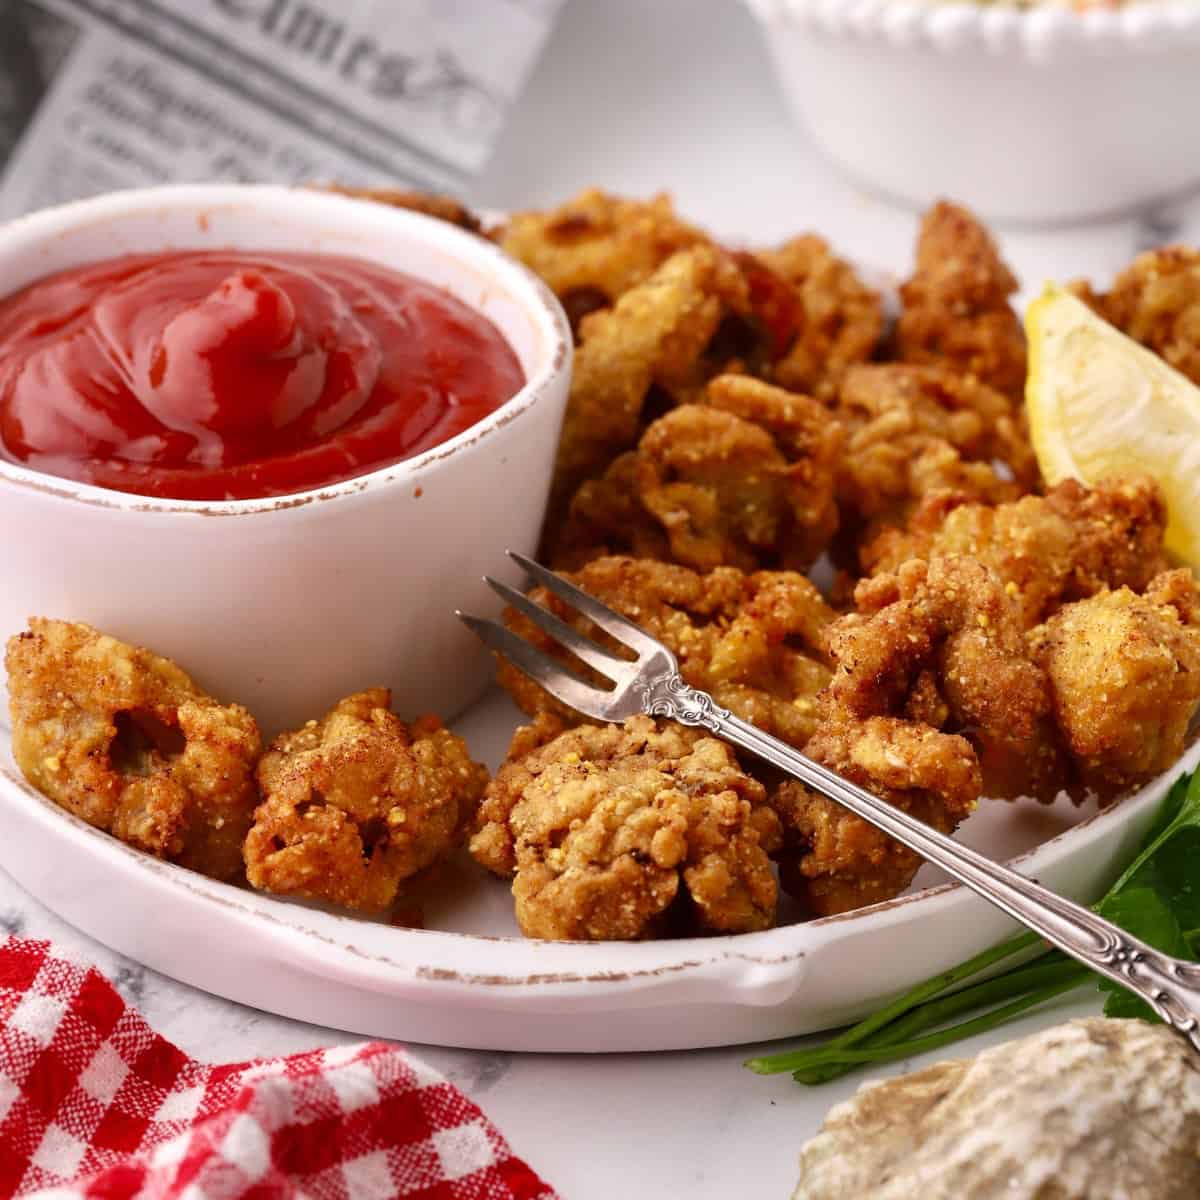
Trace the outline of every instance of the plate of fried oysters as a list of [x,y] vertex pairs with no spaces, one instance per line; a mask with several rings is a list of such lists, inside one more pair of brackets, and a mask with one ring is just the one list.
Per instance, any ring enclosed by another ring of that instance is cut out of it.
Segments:
[[[667,643],[687,680],[736,713],[929,823],[1079,899],[1098,895],[1129,856],[1173,779],[1200,761],[1190,730],[1200,698],[1200,591],[1163,547],[1170,515],[1160,482],[1147,473],[1048,483],[1030,444],[1024,401],[1028,358],[1013,278],[992,235],[965,209],[942,202],[921,219],[912,273],[887,297],[815,233],[769,248],[726,247],[680,217],[666,197],[629,201],[592,189],[555,209],[515,213],[482,232],[540,276],[560,300],[575,333],[575,365],[540,550],[542,560]],[[59,612],[5,633],[10,716],[0,753],[4,869],[61,916],[114,948],[187,983],[272,1012],[376,1036],[494,1049],[594,1052],[708,1047],[803,1034],[849,1021],[912,984],[1002,939],[1011,922],[833,803],[698,731],[642,716],[615,727],[587,722],[501,660],[494,691],[446,726],[436,714],[396,711],[373,679],[288,731],[261,730],[234,695],[215,697],[131,630],[106,631]],[[1152,295],[1164,272],[1194,269],[1177,251],[1136,261],[1107,292],[1078,289],[1089,305],[1186,374],[1191,363]],[[588,622],[540,590],[534,598],[593,636]],[[510,611],[510,627],[536,643],[538,631]]]

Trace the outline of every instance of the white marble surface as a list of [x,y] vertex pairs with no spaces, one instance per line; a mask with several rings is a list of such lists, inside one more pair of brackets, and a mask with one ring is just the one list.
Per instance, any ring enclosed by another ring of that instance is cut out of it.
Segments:
[[[834,176],[795,130],[778,96],[754,25],[733,0],[573,0],[491,164],[478,183],[475,200],[504,207],[551,202],[590,182],[637,194],[670,188],[687,214],[726,235],[764,241],[806,228],[818,229],[858,260],[902,273],[910,256],[914,216],[868,197]],[[739,1067],[750,1049],[604,1057],[509,1055],[414,1047],[479,1102],[521,1154],[570,1200],[628,1197],[787,1197],[795,1183],[795,1153],[831,1104],[850,1094],[858,1079],[805,1091],[784,1078],[758,1079]],[[224,1062],[353,1040],[346,1035],[274,1017],[197,992],[122,959],[69,928],[0,875],[0,929],[54,939],[104,969],[160,1030],[194,1055]],[[1108,276],[1139,246],[1200,226],[1200,207],[1182,207],[1133,220],[1069,231],[1006,233],[1004,248],[1030,290],[1049,277]],[[1082,994],[996,1034],[955,1049],[960,1053],[1098,1007],[1089,993]],[[1020,170],[1016,152],[1006,168]]]

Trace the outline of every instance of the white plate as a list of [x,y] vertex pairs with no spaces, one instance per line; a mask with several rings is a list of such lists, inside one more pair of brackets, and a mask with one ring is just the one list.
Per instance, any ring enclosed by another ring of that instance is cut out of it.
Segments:
[[[890,995],[998,941],[1012,929],[1012,923],[962,888],[942,885],[849,915],[747,935],[634,943],[542,943],[517,937],[507,886],[462,861],[440,883],[441,898],[426,908],[426,930],[396,928],[238,889],[140,854],[62,811],[27,786],[12,763],[8,731],[0,730],[0,865],[47,907],[91,936],[162,973],[216,994],[275,1013],[373,1036],[496,1050],[591,1052],[682,1049],[757,1041],[814,1031],[855,1019]],[[997,856],[1043,843],[1020,859],[1022,869],[1069,895],[1090,900],[1103,889],[1144,832],[1171,779],[1200,760],[1199,743],[1168,774],[1107,812],[988,801],[963,827],[963,840]],[[457,723],[477,755],[496,765],[517,717],[506,697],[491,695]]]

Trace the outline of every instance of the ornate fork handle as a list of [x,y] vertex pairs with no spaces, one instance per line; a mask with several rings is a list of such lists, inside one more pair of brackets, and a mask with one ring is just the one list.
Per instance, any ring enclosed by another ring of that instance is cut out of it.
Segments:
[[958,843],[840,777],[784,743],[717,706],[709,695],[688,686],[676,672],[666,671],[642,685],[646,712],[706,729],[772,763],[837,802],[938,866],[1068,955],[1141,996],[1164,1021],[1186,1037],[1200,1051],[1200,966],[1170,957],[1135,938],[1098,915]]

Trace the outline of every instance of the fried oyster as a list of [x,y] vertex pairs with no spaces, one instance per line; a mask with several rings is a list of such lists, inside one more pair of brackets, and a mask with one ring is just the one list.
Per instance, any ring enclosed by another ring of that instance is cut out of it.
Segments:
[[871,359],[883,332],[883,308],[880,294],[864,284],[849,264],[835,255],[825,240],[812,234],[796,237],[774,250],[757,251],[755,256],[787,284],[793,293],[795,334],[780,358],[770,367],[770,378],[780,386],[825,400],[832,397],[847,367]]
[[[853,718],[826,703],[827,713],[805,750],[809,757],[942,832],[950,834],[973,809],[981,791],[981,773],[972,747],[964,738],[943,733],[920,723],[892,717]],[[891,898],[907,887],[921,865],[921,857],[836,803],[791,779],[777,786],[770,800],[783,825],[783,841],[778,856],[782,887],[799,901],[808,917],[830,916]]]
[[390,692],[378,687],[340,700],[322,719],[276,738],[263,756],[257,773],[263,797],[244,845],[247,876],[252,886],[267,891],[324,900],[351,908],[384,912],[395,902],[401,884],[461,844],[488,779],[487,770],[470,759],[465,742],[444,728],[438,718],[425,716],[408,726],[390,711]]
[[912,558],[894,572],[861,582],[855,592],[858,611],[837,621],[827,636],[835,667],[828,693],[837,712],[859,721],[880,716],[901,716],[947,732],[964,734],[979,754],[986,793],[997,796],[1032,793],[1053,796],[1062,782],[1064,769],[1055,739],[1048,682],[1043,671],[1030,660],[1016,608],[998,576],[978,560],[965,556],[946,556],[925,561]]
[[1072,289],[1107,321],[1157,354],[1195,383],[1200,384],[1200,250],[1185,246],[1171,246],[1148,251],[1137,257],[1115,280],[1109,293],[1096,293],[1085,283],[1075,283]]
[[602,477],[584,483],[571,501],[568,517],[550,557],[554,566],[572,568],[604,554],[623,553],[675,562],[704,571],[726,564],[750,571],[760,567],[806,570],[826,547],[838,523],[833,484],[843,441],[842,428],[818,402],[743,376],[724,375],[708,384],[705,405],[685,404],[651,424],[635,449],[619,457]]
[[862,567],[869,572],[890,572],[908,559],[960,555],[975,557],[998,575],[1017,607],[1021,624],[1026,630],[1049,617],[1062,603],[1086,597],[1102,589],[1128,586],[1139,592],[1168,565],[1162,544],[1167,519],[1166,502],[1158,485],[1149,476],[1104,480],[1092,489],[1068,479],[1041,496],[1032,495],[994,506],[968,502],[961,492],[932,493],[914,513],[906,529],[886,529],[861,549]]
[[1147,779],[1169,767],[1180,755],[1200,698],[1200,589],[1188,570],[1174,570],[1154,578],[1143,596],[1126,587],[1103,591],[1065,606],[1029,635],[1032,654],[1050,679],[1054,709],[1062,736],[1083,781],[1107,795]]
[[1026,348],[1021,323],[1009,300],[1019,286],[985,227],[966,209],[942,200],[924,216],[918,240],[914,275],[900,287],[902,309],[895,332],[895,357],[904,362],[940,364],[987,385],[1017,403],[1023,398],[1026,372]]
[[[863,582],[855,593],[860,610],[832,624],[826,638],[834,666],[832,681],[818,699],[818,723],[804,751],[810,757],[946,834],[971,813],[985,784],[985,770],[1006,768],[1011,755],[1035,757],[1050,721],[1048,688],[1043,674],[1026,658],[1022,634],[999,581],[977,561],[962,558],[906,562],[895,575]],[[833,801],[789,779],[776,788],[770,800],[783,822],[784,838],[779,857],[781,882],[811,916],[828,916],[890,898],[908,887],[922,859]]]
[[136,848],[219,879],[235,879],[242,870],[241,847],[256,801],[253,772],[262,746],[255,719],[240,705],[225,706],[207,695],[172,661],[118,640],[84,624],[33,617],[29,630],[10,639],[6,653],[14,759],[30,783],[61,807]]
[[[719,704],[798,748],[806,743],[815,723],[815,697],[830,677],[824,646],[825,630],[835,615],[806,576],[788,572],[745,574],[733,568],[721,567],[706,575],[655,561],[615,557],[598,559],[566,578],[632,620],[673,650],[686,681],[711,693]],[[527,713],[551,712],[567,723],[583,720],[502,658],[497,679]],[[605,642],[604,635],[545,589],[537,588],[530,597],[597,641]],[[515,633],[566,662],[563,651],[527,619],[510,609],[505,618]]]
[[748,309],[746,282],[733,258],[713,246],[701,245],[675,254],[640,284],[623,293],[612,307],[593,312],[582,320],[573,376],[557,457],[549,509],[550,523],[561,516],[580,483],[603,472],[617,455],[633,447],[646,423],[645,409],[652,390],[667,398],[666,408],[674,405],[674,394],[693,391],[718,369],[704,358],[725,316]]
[[[997,502],[1016,498],[1034,484],[1039,473],[1017,410],[1004,395],[977,381],[942,367],[899,364],[875,364],[852,367],[844,374],[834,413],[848,433],[837,484],[837,494],[850,532],[904,520],[928,493],[946,489],[978,501]],[[997,461],[1008,467],[1005,475],[996,470]]]
[[636,716],[622,726],[580,726],[505,764],[487,789],[470,852],[483,867],[511,878],[518,923],[525,936],[556,940],[636,939],[664,931],[670,917],[697,930],[730,933],[764,930],[773,923],[778,892],[767,854],[778,847],[779,824],[760,784],[742,772],[727,746],[696,731]]
[[702,231],[678,219],[668,195],[660,194],[645,201],[622,198],[590,187],[555,209],[513,213],[495,237],[503,249],[536,272],[559,297],[575,331],[587,313],[610,306],[631,288],[647,280],[672,254],[709,240]]

